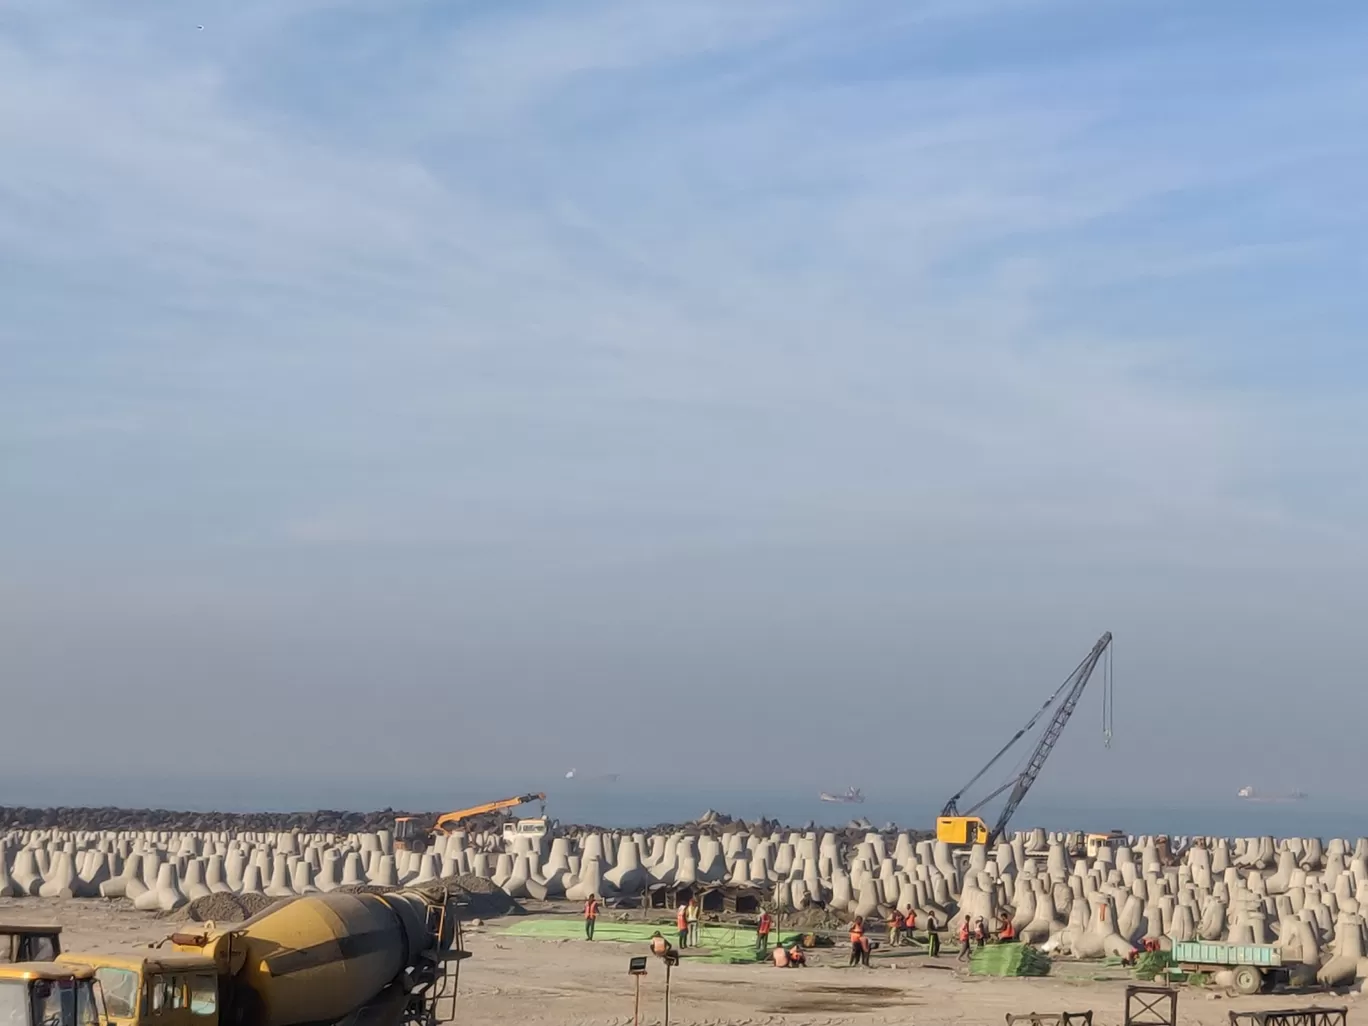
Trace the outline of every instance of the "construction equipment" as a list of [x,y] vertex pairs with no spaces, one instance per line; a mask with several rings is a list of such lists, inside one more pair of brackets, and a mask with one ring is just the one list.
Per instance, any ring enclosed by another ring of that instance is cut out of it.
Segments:
[[1188,976],[1194,973],[1213,973],[1223,970],[1231,970],[1234,978],[1233,990],[1245,995],[1253,995],[1276,984],[1288,982],[1290,966],[1284,964],[1281,951],[1276,945],[1262,944],[1240,944],[1224,942],[1193,941],[1173,943],[1170,954],[1174,965],[1173,974]]
[[170,936],[171,951],[156,950],[128,955],[65,953],[57,960],[64,968],[91,971],[104,994],[108,1021],[117,1026],[433,1026],[454,1016],[456,971],[468,953],[461,949],[459,921],[445,890],[411,889],[378,894],[331,893],[301,897],[273,907],[238,925]]
[[[1097,665],[1110,650],[1112,635],[1106,631],[1091,651],[1034,715],[983,768],[948,800],[936,821],[937,840],[953,845],[992,844],[1002,835],[1010,819],[1039,775],[1047,758],[1057,742]],[[1060,701],[1023,770],[962,813],[958,803],[967,790],[975,785],[1038,721],[1059,699]],[[1112,677],[1109,653],[1105,671],[1105,687],[1103,703],[1103,725],[1104,743],[1109,747],[1112,728]],[[1011,792],[992,829],[975,813],[1010,787]]]
[[445,813],[438,818],[435,824],[427,828],[420,826],[413,816],[397,817],[395,821],[394,835],[395,849],[400,850],[423,851],[432,846],[436,836],[450,833],[463,821],[472,817],[513,807],[535,801],[542,802],[542,816],[545,812],[544,803],[547,796],[543,793],[531,793],[523,795],[509,797],[470,807]]
[[0,965],[0,1022],[10,1026],[101,1026],[105,1022],[93,971],[87,968],[40,961],[31,961]]
[[0,963],[41,962],[52,962],[61,952],[60,938],[62,927],[56,924],[20,924],[0,921]]

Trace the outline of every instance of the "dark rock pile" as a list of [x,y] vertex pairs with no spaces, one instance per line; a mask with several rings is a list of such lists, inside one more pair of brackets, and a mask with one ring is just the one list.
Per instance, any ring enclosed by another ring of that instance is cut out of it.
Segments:
[[237,813],[182,811],[147,809],[60,807],[48,808],[0,807],[0,830],[26,829],[104,830],[231,831],[292,831],[348,833],[392,829],[396,816],[412,815],[424,822],[434,822],[438,813],[411,813],[389,809],[367,812],[350,812],[330,810],[282,813]]

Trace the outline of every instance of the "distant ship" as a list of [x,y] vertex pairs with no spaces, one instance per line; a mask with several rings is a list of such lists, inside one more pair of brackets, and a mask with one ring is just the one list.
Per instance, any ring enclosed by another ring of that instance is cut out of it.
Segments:
[[1244,786],[1237,793],[1237,797],[1245,801],[1256,803],[1283,803],[1305,801],[1309,796],[1304,792],[1296,791],[1280,794],[1262,794],[1251,786]]
[[865,799],[860,788],[851,787],[843,794],[834,794],[822,791],[819,795],[819,799],[824,802],[855,804],[863,803]]

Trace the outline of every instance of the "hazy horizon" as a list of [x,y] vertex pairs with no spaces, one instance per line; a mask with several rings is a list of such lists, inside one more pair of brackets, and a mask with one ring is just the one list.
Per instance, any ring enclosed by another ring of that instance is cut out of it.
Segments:
[[0,606],[4,702],[0,805],[34,794],[179,793],[430,795],[546,785],[572,767],[622,773],[634,788],[805,795],[847,785],[947,798],[1014,732],[1108,629],[1115,634],[1116,738],[1104,752],[1095,679],[1030,800],[1223,801],[1243,784],[1353,799],[1368,768],[1359,641],[1368,566],[1363,259],[1367,6],[1057,0],[794,0],[463,4],[338,0],[169,7],[149,0],[17,0],[0,10],[0,500],[6,528]]

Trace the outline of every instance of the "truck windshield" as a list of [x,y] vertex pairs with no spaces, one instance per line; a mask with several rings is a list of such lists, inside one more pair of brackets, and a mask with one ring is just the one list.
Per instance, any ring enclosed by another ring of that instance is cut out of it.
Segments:
[[22,980],[0,980],[0,1026],[29,1026],[28,1015],[27,984]]
[[33,1019],[34,1026],[74,1026],[76,998],[74,981],[59,981],[37,980],[32,983]]
[[118,1018],[135,1018],[134,1010],[138,991],[138,976],[133,971],[109,967],[98,967],[96,971],[96,978],[101,985],[108,1015]]
[[101,1018],[98,1008],[94,981],[88,979],[77,982],[76,991],[76,1026],[101,1026]]

